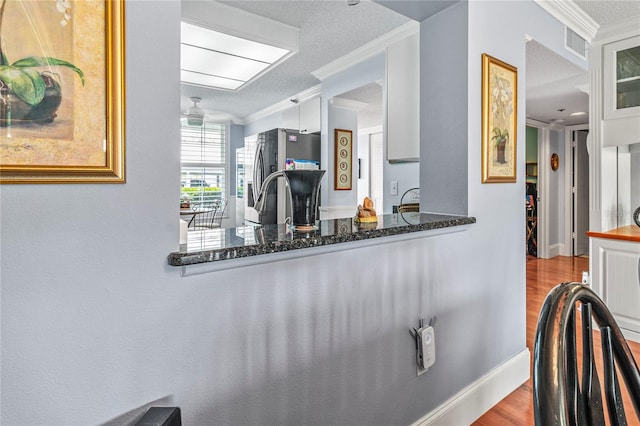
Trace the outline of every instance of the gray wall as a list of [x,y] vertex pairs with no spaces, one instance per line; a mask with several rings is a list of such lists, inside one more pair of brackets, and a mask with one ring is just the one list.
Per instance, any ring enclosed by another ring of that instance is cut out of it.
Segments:
[[468,140],[468,98],[471,82],[467,83],[469,70],[468,45],[468,6],[465,2],[448,9],[427,20],[423,21],[420,29],[421,71],[420,90],[421,96],[420,111],[421,117],[420,181],[421,195],[421,211],[454,213],[464,215],[468,213],[468,202],[467,198],[468,184],[467,150]]
[[[463,233],[400,242],[184,278],[165,262],[168,253],[178,249],[179,143],[179,3],[175,1],[130,1],[126,3],[127,29],[127,183],[123,185],[8,185],[1,188],[0,218],[1,338],[1,423],[7,425],[96,424],[108,422],[124,425],[154,401],[182,406],[185,424],[407,424],[425,414],[525,347],[524,237],[522,199],[525,184],[480,185],[479,114],[480,51],[486,51],[524,70],[523,29],[528,22],[555,31],[555,24],[531,3],[518,2],[516,8],[504,3],[473,2],[455,8],[470,8],[468,79],[456,82],[468,86],[468,140],[457,154],[468,165],[468,191],[450,194],[464,200],[444,205],[466,206],[479,222]],[[438,362],[425,376],[415,377],[413,344],[407,331],[420,317],[438,316]],[[453,103],[458,97],[441,99],[446,114],[467,114],[467,108]],[[518,113],[524,137],[524,108]],[[434,139],[446,143],[445,135],[433,134]],[[442,84],[452,81],[439,73]],[[497,19],[505,25],[491,25]]]

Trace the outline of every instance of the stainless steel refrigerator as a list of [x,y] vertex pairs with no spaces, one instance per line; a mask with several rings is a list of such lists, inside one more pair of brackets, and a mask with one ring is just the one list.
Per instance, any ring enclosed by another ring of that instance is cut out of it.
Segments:
[[261,215],[253,208],[264,179],[271,173],[288,168],[314,168],[319,169],[321,151],[320,134],[301,134],[295,131],[280,129],[273,129],[245,139],[245,221],[249,223],[264,224],[284,223],[288,213],[288,195],[284,179],[279,179],[269,187],[267,197],[265,209]]

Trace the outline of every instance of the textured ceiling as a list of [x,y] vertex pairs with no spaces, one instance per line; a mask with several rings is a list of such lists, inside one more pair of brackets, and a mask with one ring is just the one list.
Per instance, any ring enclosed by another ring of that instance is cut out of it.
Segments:
[[640,25],[640,0],[574,0],[574,3],[595,20],[601,26],[613,24],[627,18],[636,16],[639,20],[638,24]]
[[199,106],[206,110],[208,118],[241,119],[318,84],[319,80],[312,76],[311,72],[404,24],[408,18],[371,1],[362,1],[356,6],[351,7],[344,1],[308,0],[303,1],[271,0],[248,1],[244,0],[221,1],[220,2],[300,28],[299,41],[299,52],[251,84],[237,92],[233,92],[182,85],[182,96],[181,107],[182,111],[187,110],[191,104],[188,98],[193,95],[203,98]]
[[583,111],[588,113],[588,96],[586,92],[588,85],[588,72],[535,41],[529,41],[526,47],[526,115],[530,118],[547,123],[557,123],[567,125],[583,124],[588,122],[588,115],[578,116],[570,116],[571,113]]
[[[208,119],[229,119],[238,121],[254,113],[314,86],[320,82],[310,74],[319,68],[403,24],[409,20],[406,16],[426,18],[459,0],[363,0],[356,6],[348,7],[345,0],[232,0],[220,2],[300,28],[299,52],[239,92],[232,92],[182,85],[181,110],[186,111],[191,105],[189,96],[198,96],[203,99],[199,106],[206,110]],[[533,40],[527,44],[526,107],[528,117],[550,123],[555,121],[567,125],[588,123],[588,116],[570,117],[571,112],[588,110],[588,95],[583,91],[587,88],[588,77],[586,72]],[[574,3],[579,6],[601,26],[610,24],[636,16],[640,22],[640,0],[578,0]],[[362,101],[378,88],[370,87],[368,91],[350,93],[351,99]],[[373,105],[363,112],[374,118]]]

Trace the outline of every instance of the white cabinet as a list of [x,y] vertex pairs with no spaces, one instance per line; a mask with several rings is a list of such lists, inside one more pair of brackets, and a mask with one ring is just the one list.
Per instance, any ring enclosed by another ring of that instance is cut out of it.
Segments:
[[320,131],[321,121],[321,106],[320,97],[316,97],[303,102],[299,106],[299,129],[301,133],[314,133]]
[[594,46],[601,49],[602,59],[602,86],[596,85],[592,89],[601,90],[603,138],[603,146],[612,146],[627,145],[640,142],[640,35],[636,35]]
[[627,339],[640,342],[640,243],[602,238],[590,238],[591,256],[590,262],[592,286],[593,290],[601,297],[615,317],[616,321]]
[[283,123],[282,126],[287,129],[293,129],[297,130],[301,133],[315,133],[320,131],[321,121],[321,100],[319,96],[303,101],[294,107],[283,111],[282,116]]
[[611,119],[635,116],[640,116],[640,36],[623,39],[616,42],[605,44],[603,48],[604,60],[604,119]]
[[283,111],[282,114],[282,127],[286,129],[299,130],[299,106],[296,106]]
[[385,129],[387,144],[387,161],[419,161],[420,149],[420,61],[419,34],[415,34],[392,45],[387,48],[386,65],[386,124]]

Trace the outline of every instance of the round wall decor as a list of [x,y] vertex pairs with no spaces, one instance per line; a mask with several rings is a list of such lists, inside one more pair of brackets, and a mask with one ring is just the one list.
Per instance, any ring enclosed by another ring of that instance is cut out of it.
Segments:
[[553,153],[551,156],[551,160],[550,161],[552,170],[555,171],[558,169],[559,165],[559,157],[557,153]]

